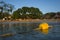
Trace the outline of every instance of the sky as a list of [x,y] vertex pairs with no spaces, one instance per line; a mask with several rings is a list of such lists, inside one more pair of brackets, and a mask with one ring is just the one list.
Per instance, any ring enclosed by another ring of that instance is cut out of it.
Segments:
[[33,7],[40,8],[38,9],[44,13],[44,14],[50,12],[60,12],[60,0],[0,0],[1,1],[3,1],[10,4],[14,5],[14,10],[18,10],[16,9],[21,8],[25,6],[26,7]]

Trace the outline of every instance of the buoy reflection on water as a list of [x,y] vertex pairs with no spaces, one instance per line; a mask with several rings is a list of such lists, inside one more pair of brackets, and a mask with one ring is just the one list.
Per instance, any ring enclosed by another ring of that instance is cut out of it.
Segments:
[[39,30],[42,32],[40,33],[47,34],[48,34],[49,30],[48,29]]

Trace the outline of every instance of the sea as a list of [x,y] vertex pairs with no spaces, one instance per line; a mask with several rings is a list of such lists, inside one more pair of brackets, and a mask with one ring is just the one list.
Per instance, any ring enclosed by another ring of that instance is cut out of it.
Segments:
[[36,30],[34,29],[39,28],[39,24],[43,23],[41,22],[0,22],[0,35],[8,34],[9,33],[13,33],[15,35],[9,36],[0,36],[0,40],[60,40],[60,22],[56,21],[57,22],[53,21],[55,22],[45,22],[49,24],[49,26],[53,26],[52,27],[46,30]]

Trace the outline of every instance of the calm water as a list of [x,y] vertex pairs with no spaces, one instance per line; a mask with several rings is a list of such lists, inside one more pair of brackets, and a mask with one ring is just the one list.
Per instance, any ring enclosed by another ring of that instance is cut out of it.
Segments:
[[4,34],[9,33],[14,33],[16,35],[7,37],[2,37],[0,36],[0,40],[60,40],[60,22],[46,22],[50,25],[53,26],[51,29],[47,30],[39,31],[41,30],[35,31],[37,30],[33,30],[38,27],[38,25],[42,22],[0,22],[0,35]]

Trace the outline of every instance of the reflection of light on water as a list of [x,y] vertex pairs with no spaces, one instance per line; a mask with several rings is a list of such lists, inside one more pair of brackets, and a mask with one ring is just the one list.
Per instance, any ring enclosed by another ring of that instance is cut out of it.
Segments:
[[44,30],[39,30],[44,34],[48,34],[48,31],[50,30],[46,29],[42,29]]

